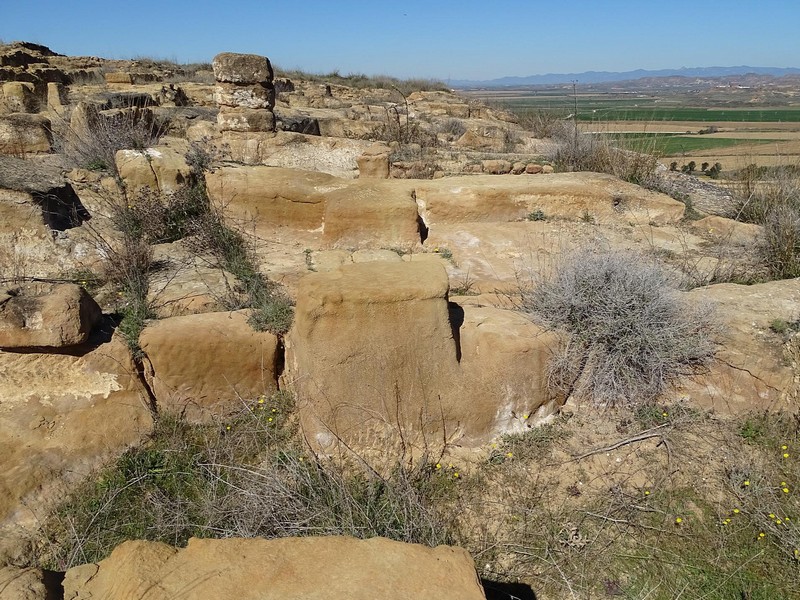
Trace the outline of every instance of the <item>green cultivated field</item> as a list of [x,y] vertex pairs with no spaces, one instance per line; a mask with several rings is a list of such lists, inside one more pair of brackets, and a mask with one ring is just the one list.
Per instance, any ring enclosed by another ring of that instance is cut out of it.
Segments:
[[614,134],[602,134],[617,140],[620,146],[630,150],[651,153],[662,156],[673,156],[700,150],[710,150],[735,146],[745,143],[750,144],[767,143],[773,140],[763,139],[745,139],[684,136],[683,135],[658,133],[654,134],[630,133],[618,133]]
[[[669,106],[664,100],[655,98],[601,98],[593,97],[583,98],[578,96],[578,118],[583,121],[677,121],[718,122],[800,122],[800,108],[717,108],[682,106]],[[565,115],[573,112],[574,99],[567,96],[538,95],[534,96],[503,98],[499,100],[515,112],[523,112],[527,110],[543,110]]]

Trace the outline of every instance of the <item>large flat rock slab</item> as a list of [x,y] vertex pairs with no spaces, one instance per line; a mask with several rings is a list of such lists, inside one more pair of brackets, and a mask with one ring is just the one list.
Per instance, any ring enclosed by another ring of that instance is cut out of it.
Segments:
[[511,221],[524,219],[532,212],[540,210],[549,218],[573,220],[591,220],[596,223],[627,222],[664,224],[678,222],[683,216],[685,205],[663,194],[647,190],[609,175],[587,172],[550,174],[534,177],[524,177],[512,175],[487,175],[455,177],[416,183],[415,192],[422,219],[428,227],[446,223]]
[[109,600],[150,600],[180,598],[184,600],[281,600],[294,599],[315,600],[399,600],[431,598],[442,600],[481,600],[485,598],[469,553],[461,548],[442,546],[431,548],[376,538],[365,540],[333,536],[267,540],[261,539],[190,539],[186,548],[179,549],[156,542],[133,541],[122,543],[103,562],[72,567],[66,574],[64,584],[65,597],[74,600],[104,599]]

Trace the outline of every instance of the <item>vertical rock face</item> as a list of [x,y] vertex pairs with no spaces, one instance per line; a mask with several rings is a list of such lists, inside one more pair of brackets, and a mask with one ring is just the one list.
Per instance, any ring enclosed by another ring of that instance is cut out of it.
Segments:
[[294,325],[285,339],[286,361],[281,381],[297,393],[303,431],[323,449],[339,438],[363,448],[385,449],[397,442],[419,447],[446,439],[465,445],[481,444],[508,431],[522,431],[552,414],[563,400],[547,393],[545,367],[555,344],[554,337],[513,311],[455,303],[448,300],[448,280],[442,260],[436,259],[394,262],[379,261],[344,265],[335,270],[310,274],[299,282]]
[[0,102],[0,112],[5,113],[33,113],[38,112],[40,103],[39,99],[36,94],[34,84],[29,82],[19,82],[14,81],[2,84],[2,102]]
[[262,393],[271,394],[276,390],[278,339],[270,333],[254,331],[247,321],[247,314],[241,311],[231,312],[197,314],[164,319],[151,324],[142,332],[140,343],[147,357],[148,368],[145,375],[161,410],[185,415],[187,419],[194,422],[209,420],[215,415],[228,413],[241,407],[242,399],[251,399]]
[[41,517],[64,499],[64,493],[109,459],[122,453],[127,447],[140,441],[152,430],[153,421],[146,403],[146,395],[135,375],[136,369],[124,341],[116,336],[86,352],[67,352],[51,353],[34,349],[19,351],[0,351],[0,564],[24,547],[19,538],[24,539],[41,524]]
[[[339,436],[369,445],[386,438],[387,427],[406,427],[411,436],[439,429],[442,416],[442,403],[458,370],[457,353],[449,319],[447,298],[448,282],[444,266],[432,262],[400,263],[377,262],[347,265],[336,271],[309,275],[300,282],[295,322],[286,340],[286,381],[306,404],[300,411],[306,430],[315,432],[320,445],[325,446]],[[450,407],[446,407],[445,419],[456,418]]]
[[37,114],[15,113],[0,118],[0,154],[20,155],[38,153],[49,153],[52,148],[51,122],[45,116]]
[[273,83],[273,70],[268,58],[251,54],[220,53],[213,60],[212,65],[217,85],[213,96],[220,108],[218,123],[222,131],[275,131],[275,119],[272,111],[275,103],[275,89]]

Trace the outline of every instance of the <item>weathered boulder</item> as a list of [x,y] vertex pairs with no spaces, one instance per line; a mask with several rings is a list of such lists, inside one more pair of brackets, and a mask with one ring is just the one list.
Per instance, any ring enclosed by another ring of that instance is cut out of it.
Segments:
[[273,71],[269,59],[266,57],[253,54],[221,53],[213,57],[212,64],[215,79],[219,82],[245,84],[272,82],[273,78]]
[[417,206],[414,200],[411,187],[395,181],[355,180],[346,187],[326,194],[323,241],[327,246],[352,248],[369,247],[392,247],[409,249],[420,244],[420,231],[418,221]]
[[506,160],[497,159],[482,160],[483,172],[490,174],[509,174],[512,170],[512,163]]
[[129,85],[133,83],[133,78],[131,74],[127,72],[115,71],[117,72],[109,72],[104,74],[104,78],[106,83],[113,84],[127,84]]
[[530,174],[538,174],[543,172],[543,166],[535,163],[529,163],[525,168],[525,173]]
[[490,135],[489,132],[481,132],[470,129],[465,132],[459,139],[453,143],[456,147],[474,150],[500,152],[504,151],[505,142],[503,138],[497,135]]
[[471,558],[467,551],[460,548],[444,546],[433,548],[376,538],[364,540],[332,536],[276,539],[190,539],[186,548],[179,549],[157,542],[129,541],[118,546],[108,558],[96,564],[81,565],[67,571],[64,581],[64,597],[73,600],[103,599],[108,600],[131,600],[143,598],[180,598],[184,600],[263,600],[301,598],[309,600],[344,600],[434,598],[441,600],[481,600],[485,598]]
[[0,502],[0,565],[6,557],[14,557],[23,545],[19,542],[41,524],[41,518],[58,502],[63,500],[64,494],[106,461],[120,454],[129,446],[139,442],[153,429],[147,396],[136,377],[136,369],[124,341],[116,336],[84,353],[0,352]]
[[564,400],[547,390],[547,368],[558,341],[554,333],[543,329],[518,312],[484,305],[471,299],[465,299],[458,305],[451,305],[451,315],[461,321],[459,332],[461,377],[459,383],[464,391],[463,420],[470,425],[470,431],[480,434],[476,441],[483,441],[514,432],[521,432],[555,413]]
[[163,194],[172,194],[182,187],[191,183],[192,177],[191,167],[187,164],[184,154],[169,146],[157,146],[143,151],[133,150],[121,150],[116,153],[116,163],[120,176],[125,182],[128,189],[134,191],[146,187]]
[[389,179],[389,159],[390,149],[386,144],[380,143],[376,143],[365,150],[363,154],[357,158],[357,162],[359,170],[359,178]]
[[34,113],[38,112],[40,104],[39,96],[37,96],[34,84],[27,82],[19,82],[15,81],[3,83],[0,106],[0,113]]
[[407,102],[412,109],[428,115],[445,115],[460,118],[466,118],[470,117],[470,108],[468,103],[458,96],[451,92],[439,91],[419,91],[411,93],[407,98]]
[[435,431],[458,429],[458,415],[448,398],[451,386],[458,372],[457,347],[449,317],[447,299],[448,281],[443,265],[432,262],[400,263],[368,262],[357,264],[346,264],[334,271],[309,274],[299,282],[294,323],[286,338],[286,367],[281,380],[298,393],[301,420],[305,430],[322,448],[334,443],[336,436],[365,445],[387,443],[387,433],[401,427],[409,439]]
[[46,153],[52,151],[52,137],[50,120],[43,115],[35,114],[14,113],[0,118],[0,154],[7,154],[16,155],[32,153]]
[[225,311],[226,307],[225,303],[233,292],[229,284],[236,279],[234,275],[209,262],[206,256],[198,256],[181,241],[153,245],[153,262],[165,266],[150,274],[147,299],[158,319],[201,313]]
[[763,228],[759,225],[744,223],[720,216],[712,215],[692,222],[690,227],[701,235],[709,237],[718,243],[753,247],[761,236]]
[[75,284],[27,284],[23,286],[0,290],[0,348],[65,347],[83,344],[87,341],[95,324],[100,320],[102,313],[100,307],[84,289]]
[[224,208],[232,218],[244,221],[255,220],[256,226],[281,226],[305,229],[317,229],[322,226],[325,209],[325,197],[330,191],[345,187],[348,182],[323,173],[262,166],[221,167],[206,175],[206,180],[209,196],[214,203]]
[[276,390],[278,363],[278,340],[272,333],[255,331],[249,324],[247,311],[209,313],[174,317],[157,321],[145,328],[140,337],[140,344],[146,356],[146,377],[160,410],[183,414],[191,421],[204,421],[241,407],[242,399],[253,398],[263,393],[270,394]]

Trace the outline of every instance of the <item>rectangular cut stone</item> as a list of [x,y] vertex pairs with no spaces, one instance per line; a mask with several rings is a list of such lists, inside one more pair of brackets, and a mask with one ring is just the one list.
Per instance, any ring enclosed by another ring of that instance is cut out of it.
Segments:
[[215,56],[212,62],[212,66],[215,78],[218,82],[237,83],[271,83],[273,79],[273,70],[269,58],[253,54],[222,53]]

